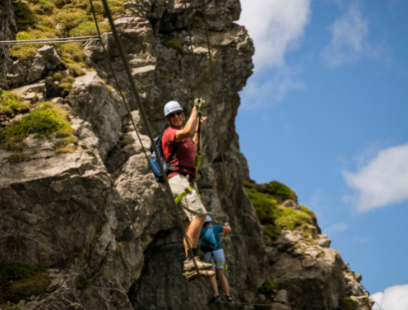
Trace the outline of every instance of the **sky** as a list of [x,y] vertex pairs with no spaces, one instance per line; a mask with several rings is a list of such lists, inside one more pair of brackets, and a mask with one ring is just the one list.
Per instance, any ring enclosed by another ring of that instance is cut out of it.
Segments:
[[350,263],[351,269],[363,276],[362,284],[379,304],[374,305],[373,309],[408,310],[408,233],[406,227],[408,215],[408,56],[408,0],[241,0],[243,12],[238,23],[246,27],[255,44],[254,73],[241,93],[241,103],[236,122],[242,152],[248,160],[251,178],[260,183],[277,180],[291,187],[299,196],[299,203],[307,206],[316,212],[321,229],[332,241],[332,248],[338,249],[344,261]]

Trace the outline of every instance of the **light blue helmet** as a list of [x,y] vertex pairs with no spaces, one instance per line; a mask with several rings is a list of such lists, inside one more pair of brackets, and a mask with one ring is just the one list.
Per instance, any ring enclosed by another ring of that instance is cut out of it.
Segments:
[[208,214],[205,220],[205,223],[210,222],[212,222],[212,219]]
[[176,101],[169,101],[164,107],[164,113],[165,117],[166,117],[173,112],[178,111],[183,111],[183,109],[181,105]]

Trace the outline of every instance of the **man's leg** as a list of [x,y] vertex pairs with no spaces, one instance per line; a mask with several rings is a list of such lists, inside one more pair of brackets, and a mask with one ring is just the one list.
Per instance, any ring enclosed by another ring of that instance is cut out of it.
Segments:
[[[188,250],[188,246],[185,238],[183,238],[184,247],[185,249],[186,257],[189,257]],[[186,225],[186,234],[188,235],[187,233],[189,229],[189,227],[191,223],[186,217],[185,223]]]
[[[187,220],[186,223],[186,233],[190,243],[190,245],[192,249],[196,249],[197,247],[200,234],[201,230],[206,218],[207,214],[205,214],[194,218],[192,221],[187,224]],[[186,253],[187,258],[188,256],[188,248],[186,242],[184,242]]]

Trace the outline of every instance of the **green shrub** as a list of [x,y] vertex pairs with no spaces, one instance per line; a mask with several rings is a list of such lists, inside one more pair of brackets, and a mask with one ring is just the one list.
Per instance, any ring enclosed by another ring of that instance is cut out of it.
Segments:
[[[61,53],[63,60],[63,61],[68,62],[67,59],[69,59],[76,62],[83,62],[86,58],[86,56],[83,51],[83,47],[82,44],[78,43],[68,43],[66,44],[62,44],[60,45]],[[74,62],[69,62],[72,63]]]
[[3,149],[7,151],[9,151],[22,152],[23,150],[26,146],[26,144],[21,142],[15,142],[11,140],[7,141],[5,141],[2,146]]
[[40,15],[47,14],[52,14],[55,8],[55,5],[49,0],[29,0],[30,3],[34,4],[34,6],[33,8],[35,13]]
[[342,310],[352,310],[356,309],[358,305],[355,301],[347,299],[346,300],[343,296],[339,297],[339,309]]
[[39,273],[28,278],[16,281],[11,285],[10,289],[10,293],[22,296],[24,295],[28,297],[29,296],[42,294],[46,289],[50,283],[50,279],[46,273]]
[[258,293],[263,294],[271,294],[275,288],[276,290],[277,288],[276,284],[269,278],[267,278],[263,285],[258,289]]
[[30,105],[29,103],[24,102],[24,100],[18,95],[14,93],[7,91],[0,91],[0,114],[11,114],[21,112],[25,112],[29,111]]
[[0,140],[13,141],[25,139],[30,133],[37,133],[41,135],[48,135],[54,132],[65,129],[69,129],[70,125],[68,121],[68,112],[50,102],[46,102],[41,104],[29,114],[23,117],[20,123],[17,123],[0,133]]
[[74,132],[75,131],[71,128],[65,128],[67,129],[63,129],[57,132],[56,133],[56,137],[59,138],[63,138],[71,136]]
[[25,1],[21,1],[21,0],[14,3],[14,9],[16,18],[16,22],[19,29],[19,30],[23,30],[35,24],[37,20],[36,19],[34,13],[29,5]]
[[247,189],[248,196],[253,204],[257,215],[262,224],[274,224],[275,213],[277,205],[275,200],[269,198],[262,193],[259,192],[254,189]]
[[306,213],[289,208],[278,206],[277,209],[275,222],[279,229],[280,230],[294,230],[299,227],[305,224],[312,224],[313,222],[311,216]]
[[177,51],[182,54],[183,52],[183,47],[179,39],[175,38],[168,40],[163,44],[168,48],[172,48],[176,50]]
[[[263,187],[248,181],[244,181],[244,185],[249,198],[253,204],[258,218],[263,226],[262,228],[263,232],[264,242],[266,245],[270,246],[279,234],[281,230],[296,230],[303,231],[305,235],[315,237],[309,224],[314,224],[316,214],[304,206],[301,206],[301,212],[296,210],[278,205],[275,199],[271,198],[271,196],[276,197],[276,194],[282,195],[283,189],[288,193],[294,193],[286,186],[276,186],[276,184],[282,184],[275,181],[266,185],[266,191],[264,185]],[[275,184],[273,191],[270,185],[271,183]],[[277,192],[276,188],[281,188]],[[262,188],[264,192],[259,191]]]
[[28,159],[28,156],[26,154],[22,153],[14,153],[16,154],[11,154],[8,158],[8,162],[11,163],[20,163]]
[[56,142],[54,145],[56,149],[65,147],[69,145],[69,144],[73,144],[78,145],[78,139],[74,136],[68,136]]
[[283,200],[291,199],[292,200],[297,201],[297,197],[294,191],[292,191],[289,187],[284,184],[277,181],[272,181],[266,185],[267,191],[269,194],[280,197]]
[[[9,301],[15,303],[21,300],[29,297],[33,295],[38,295],[43,293],[49,285],[50,281],[47,274],[46,275],[47,268],[37,267],[31,265],[19,263],[15,263],[11,264],[0,264],[0,277],[2,281],[0,292],[0,303],[5,304]],[[0,305],[1,309],[14,309],[4,307],[4,305]]]
[[72,29],[77,27],[91,17],[87,15],[85,11],[81,10],[64,10],[59,12],[61,13],[58,15],[59,21],[60,19],[60,24],[63,30],[63,31],[68,32]]
[[[77,36],[81,36],[98,35],[98,34],[94,21],[86,21],[81,24],[77,27],[73,29],[69,32],[69,35],[73,37]],[[111,31],[110,27],[108,24],[104,23],[98,23],[101,34],[107,32]]]
[[75,63],[73,64],[65,63],[66,66],[69,70],[70,74],[74,76],[75,77],[81,76],[86,74],[86,72],[82,69],[80,64]]
[[301,210],[309,215],[312,219],[316,219],[316,216],[314,212],[309,209],[305,206],[304,205],[300,205]]

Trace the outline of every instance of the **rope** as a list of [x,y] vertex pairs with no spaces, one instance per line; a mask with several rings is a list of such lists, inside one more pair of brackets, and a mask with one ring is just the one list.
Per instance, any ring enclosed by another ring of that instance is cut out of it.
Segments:
[[[104,6],[105,12],[108,18],[117,47],[121,58],[133,92],[135,96],[144,125],[145,124],[147,133],[151,141],[152,146],[155,153],[159,155],[149,123],[136,86],[135,81],[131,72],[130,66],[123,48],[122,42],[119,36],[115,25],[112,16],[107,0],[102,0]],[[204,281],[199,271],[196,260],[194,259],[194,255],[181,218],[179,214],[177,206],[172,196],[172,192],[168,180],[167,176],[164,170],[163,164],[160,157],[157,158],[167,191],[171,197],[171,205],[174,210],[178,224],[182,232],[182,234],[185,239],[188,249],[188,253],[193,262],[200,279]],[[135,132],[137,129],[132,117],[131,116],[129,108],[126,109],[131,119]]]

